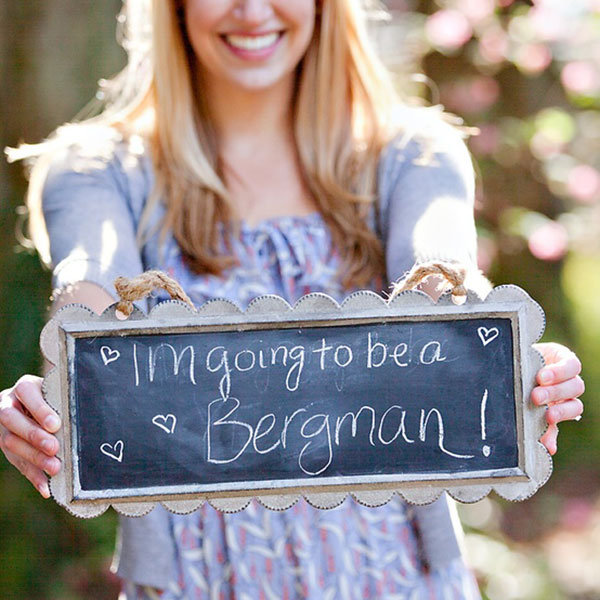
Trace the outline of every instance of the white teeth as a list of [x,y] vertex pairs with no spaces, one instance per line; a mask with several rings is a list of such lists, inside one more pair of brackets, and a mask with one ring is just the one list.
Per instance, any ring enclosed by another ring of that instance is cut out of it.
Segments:
[[258,36],[228,35],[225,36],[227,43],[234,47],[246,50],[258,50],[266,48],[274,44],[278,39],[280,35],[276,32]]

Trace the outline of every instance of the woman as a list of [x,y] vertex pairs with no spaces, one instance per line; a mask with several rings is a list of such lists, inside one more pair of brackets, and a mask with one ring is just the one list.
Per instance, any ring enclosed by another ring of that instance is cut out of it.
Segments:
[[[62,128],[52,140],[38,147],[13,153],[13,157],[39,156],[30,188],[34,236],[43,259],[55,265],[56,307],[77,300],[100,312],[114,300],[113,278],[156,267],[173,274],[196,304],[214,297],[227,297],[244,306],[256,295],[276,292],[291,302],[308,291],[323,291],[338,299],[359,286],[381,291],[383,279],[399,278],[416,260],[449,260],[474,265],[473,176],[470,159],[458,134],[432,110],[401,108],[387,75],[367,43],[359,0],[154,0],[151,7],[131,0],[127,7],[129,66],[106,92],[114,96],[102,115],[85,123]],[[285,512],[273,513],[254,503],[238,514],[224,515],[207,506],[189,516],[170,515],[160,507],[140,520],[122,519],[120,575],[124,578],[124,597],[203,598],[276,598],[479,597],[450,529],[445,501],[418,512],[395,500],[377,509],[361,507],[349,498],[337,510],[317,511],[303,501]],[[52,476],[60,470],[55,433],[61,424],[41,399],[40,380],[28,375],[2,394],[0,446],[8,459],[48,498],[45,471]],[[579,361],[567,349],[557,345],[539,345],[549,365],[539,372],[533,402],[556,402],[547,412],[550,427],[542,441],[552,453],[556,448],[556,422],[581,415]]]

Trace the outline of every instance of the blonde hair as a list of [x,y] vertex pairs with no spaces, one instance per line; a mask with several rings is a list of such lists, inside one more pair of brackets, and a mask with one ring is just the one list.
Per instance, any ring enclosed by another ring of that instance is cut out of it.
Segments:
[[[166,207],[162,233],[171,230],[194,272],[218,274],[236,261],[218,250],[217,223],[228,223],[235,215],[222,175],[215,136],[198,88],[193,57],[185,31],[180,0],[129,0],[123,7],[126,25],[122,40],[130,58],[124,71],[103,88],[109,102],[98,116],[57,129],[55,136],[43,144],[24,146],[8,155],[10,159],[42,157],[33,171],[28,197],[33,237],[45,261],[49,259],[39,210],[41,185],[49,157],[56,145],[89,140],[89,130],[110,130],[126,137],[141,135],[150,146],[155,174],[155,188],[148,200],[140,231],[146,228],[152,210],[161,199]],[[332,235],[334,245],[341,258],[341,275],[344,285],[363,285],[384,272],[383,247],[365,220],[376,193],[378,158],[393,133],[392,111],[399,102],[389,76],[368,42],[363,8],[357,0],[319,0],[313,38],[298,68],[293,113],[295,138],[303,176]],[[151,9],[151,26],[146,17]]]

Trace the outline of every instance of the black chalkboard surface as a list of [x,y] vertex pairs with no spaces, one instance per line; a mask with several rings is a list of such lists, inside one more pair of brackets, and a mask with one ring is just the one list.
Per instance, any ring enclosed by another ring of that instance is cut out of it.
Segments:
[[530,352],[523,336],[527,323],[516,306],[423,306],[400,312],[368,299],[369,310],[349,310],[327,311],[299,311],[267,316],[234,314],[153,319],[123,321],[63,318],[56,330],[63,346],[61,393],[71,421],[65,440],[70,458],[67,501],[124,500],[201,495],[256,494],[337,487],[441,485],[448,487],[449,482],[529,481],[525,440],[530,382],[523,382],[523,357]]
[[287,328],[161,335],[76,338],[73,389],[74,411],[78,416],[79,473],[82,491],[166,485],[197,485],[199,490],[209,490],[214,484],[244,482],[250,478],[260,481],[339,476],[449,471],[456,472],[516,467],[518,462],[511,320],[479,318],[416,323],[396,322],[328,327]]

